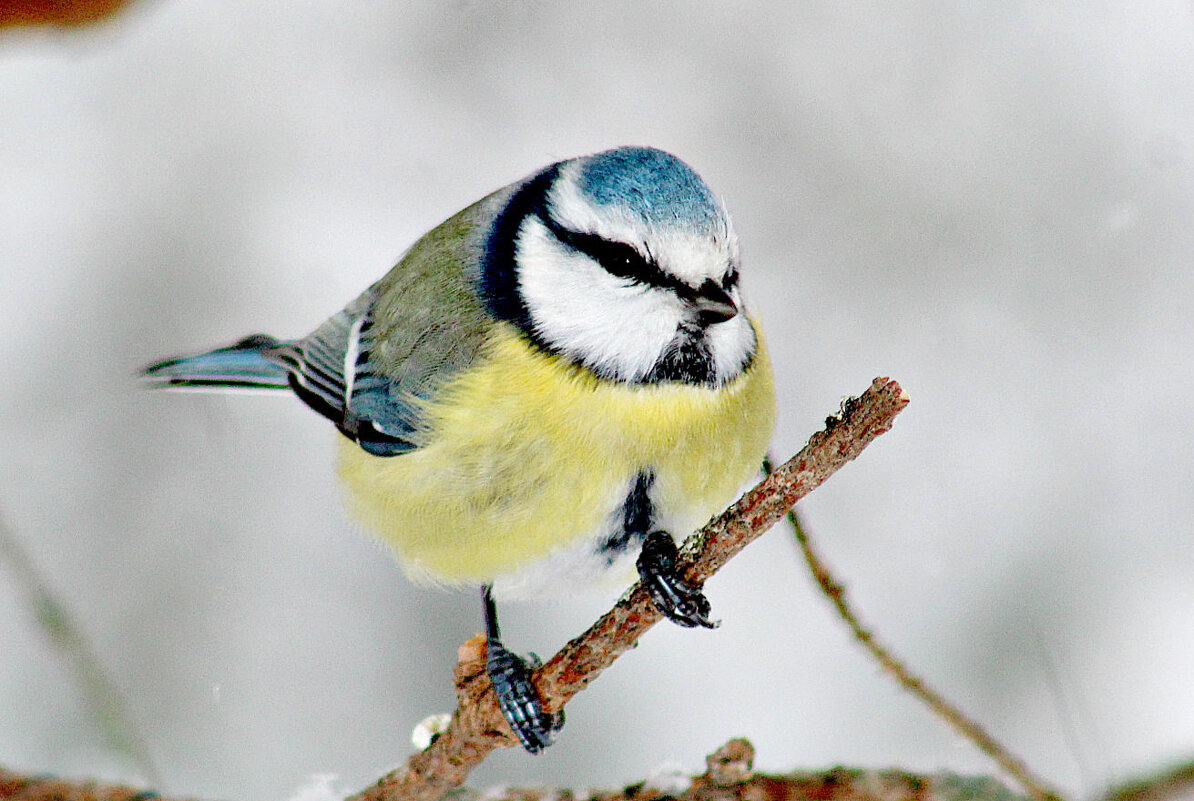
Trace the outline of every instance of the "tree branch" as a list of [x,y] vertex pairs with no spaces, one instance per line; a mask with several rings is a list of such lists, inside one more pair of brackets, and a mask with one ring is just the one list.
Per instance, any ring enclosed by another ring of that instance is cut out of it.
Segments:
[[[452,794],[454,801],[575,801],[579,798],[599,801],[1025,801],[995,779],[948,774],[918,775],[893,769],[877,770],[838,767],[827,771],[800,771],[784,774],[764,774],[753,771],[754,748],[746,739],[733,739],[706,758],[707,771],[694,777],[681,773],[662,773],[617,790],[585,792],[540,787],[477,791],[462,789]],[[66,781],[45,777],[26,777],[0,769],[0,801],[166,801],[126,786]],[[313,797],[329,799],[333,797],[316,793]],[[1174,801],[1167,797],[1147,801]]]
[[[896,381],[879,377],[862,396],[844,401],[838,415],[827,418],[825,429],[813,435],[806,447],[686,542],[678,564],[686,580],[698,587],[741,550],[777,522],[799,500],[860,453],[875,438],[890,429],[896,415],[908,404],[908,398]],[[411,756],[406,763],[347,801],[431,801],[463,783],[470,772],[495,748],[518,745],[500,712],[485,671],[484,639],[477,637],[462,646],[455,676],[459,706],[445,732],[427,749]],[[581,636],[572,640],[534,674],[533,680],[548,712],[557,711],[627,650],[661,617],[645,590],[637,584]]]
[[822,591],[856,638],[886,672],[937,716],[951,726],[963,737],[973,743],[1018,782],[1035,801],[1061,801],[1060,794],[1032,772],[1024,761],[1012,753],[977,723],[915,673],[887,647],[879,643],[848,603],[844,586],[837,581],[816,552],[796,510],[786,513],[795,533],[795,537],[811,573]]
[[[872,636],[846,602],[844,590],[817,555],[791,507],[888,429],[909,400],[896,382],[878,378],[862,396],[845,401],[839,414],[826,420],[826,428],[813,436],[803,450],[686,542],[679,562],[687,581],[699,586],[748,544],[788,513],[811,572],[856,636],[885,669],[1015,776],[1038,801],[1057,801],[1056,793],[916,677]],[[652,801],[669,797],[681,801],[787,800],[854,801],[1018,801],[1018,797],[994,779],[838,768],[824,772],[761,775],[752,771],[753,749],[746,740],[733,740],[707,758],[708,770],[699,776],[671,775],[651,778],[619,791],[583,794],[594,801]],[[480,635],[461,646],[455,677],[460,705],[445,732],[403,766],[346,801],[385,801],[437,799],[461,784],[472,769],[494,749],[518,744],[497,708],[485,670],[485,640]],[[612,609],[535,673],[534,680],[548,710],[556,712],[661,618],[641,586],[635,585]],[[18,774],[0,767],[0,801],[145,801],[159,796],[132,787]],[[1189,795],[1194,769],[1189,763],[1108,792],[1102,801],[1169,801]],[[534,788],[478,793],[464,789],[452,794],[461,801],[538,801],[549,798],[564,801],[576,798],[570,790]]]

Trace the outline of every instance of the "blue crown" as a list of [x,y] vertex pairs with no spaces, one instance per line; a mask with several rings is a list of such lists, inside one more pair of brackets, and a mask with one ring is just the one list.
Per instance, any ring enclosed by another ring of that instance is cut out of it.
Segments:
[[645,222],[658,225],[683,224],[687,226],[719,228],[723,225],[723,214],[717,200],[701,178],[686,164],[674,156],[658,149],[641,147],[621,147],[596,154],[581,160],[579,187],[595,204],[623,206],[638,213]]

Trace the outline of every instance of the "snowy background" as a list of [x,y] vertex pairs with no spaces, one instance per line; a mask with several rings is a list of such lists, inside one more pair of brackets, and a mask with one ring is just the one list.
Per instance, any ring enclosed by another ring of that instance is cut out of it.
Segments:
[[[409,729],[427,713],[449,710],[455,646],[481,628],[477,598],[414,588],[381,549],[345,521],[331,476],[335,432],[293,398],[147,394],[133,378],[144,362],[259,332],[302,335],[382,274],[419,234],[478,197],[553,160],[624,143],[654,144],[681,155],[726,197],[745,247],[745,284],[768,330],[781,393],[776,455],[790,455],[839,403],[882,373],[900,379],[913,401],[893,430],[804,504],[810,527],[868,621],[909,660],[1041,772],[1071,792],[1093,793],[1115,778],[1194,753],[1194,358],[1194,12],[1189,2],[947,3],[771,2],[559,3],[152,0],[94,30],[0,32],[0,513],[83,628],[122,692],[170,794],[280,800],[310,773],[334,772],[355,789],[407,755]],[[569,725],[547,754],[497,753],[471,781],[616,785],[672,760],[693,771],[728,736],[751,736],[766,770],[851,764],[990,773],[989,763],[878,673],[816,594],[787,533],[777,528],[708,585],[722,628],[709,634],[660,625],[568,708]],[[0,763],[27,771],[132,778],[136,768],[106,747],[67,668],[46,641],[9,570],[0,572]],[[589,623],[611,598],[507,606],[503,622],[510,646],[547,655]]]

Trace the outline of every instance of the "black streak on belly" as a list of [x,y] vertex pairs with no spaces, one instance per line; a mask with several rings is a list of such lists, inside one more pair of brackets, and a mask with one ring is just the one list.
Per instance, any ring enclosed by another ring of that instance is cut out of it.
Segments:
[[620,529],[600,544],[598,551],[606,557],[607,562],[611,564],[633,544],[641,543],[653,526],[653,510],[650,498],[650,490],[654,481],[654,474],[648,470],[639,473],[623,503]]

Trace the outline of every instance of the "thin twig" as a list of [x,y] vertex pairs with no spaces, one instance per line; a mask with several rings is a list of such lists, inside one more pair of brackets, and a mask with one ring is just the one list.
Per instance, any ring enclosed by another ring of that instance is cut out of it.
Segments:
[[1110,790],[1103,797],[1103,801],[1183,801],[1194,797],[1194,760],[1187,761],[1153,772],[1150,776],[1133,779]]
[[832,603],[838,614],[849,627],[855,637],[881,666],[888,673],[902,686],[914,695],[934,713],[991,758],[1025,789],[1036,801],[1061,801],[1060,794],[1032,772],[1023,760],[1015,756],[981,726],[931,687],[886,647],[878,642],[847,602],[844,586],[836,580],[814,549],[797,511],[792,508],[786,515],[795,532],[795,536],[809,569],[823,593]]
[[158,783],[158,774],[145,742],[134,723],[122,694],[108,674],[85,635],[65,606],[58,601],[13,532],[0,514],[0,563],[7,563],[15,584],[25,595],[41,631],[69,665],[80,687],[84,704],[97,724],[108,746],[114,751],[127,757],[141,772],[146,782]]
[[[827,419],[825,429],[813,435],[806,447],[689,540],[682,551],[680,567],[688,581],[698,587],[744,547],[776,523],[798,501],[858,454],[875,438],[890,429],[895,417],[909,401],[897,382],[881,377],[861,397],[845,402],[839,414]],[[483,638],[466,642],[455,672],[459,706],[447,730],[427,749],[413,755],[406,763],[348,801],[431,801],[463,783],[468,774],[495,748],[517,744],[500,712],[485,673]],[[642,585],[637,585],[587,631],[571,641],[534,674],[533,680],[547,710],[553,712],[582,690],[661,618]]]
[[[490,789],[483,792],[460,790],[452,796],[459,801],[573,801],[579,797],[593,801],[808,801],[813,798],[822,801],[1023,801],[995,779],[951,774],[919,775],[892,769],[882,770],[837,768],[827,771],[801,771],[784,774],[767,774],[754,771],[754,747],[745,739],[731,740],[706,757],[706,772],[696,775],[673,772],[661,773],[620,789],[576,794],[569,790],[543,787]],[[133,788],[19,775],[0,769],[0,801],[151,801],[152,797]]]

